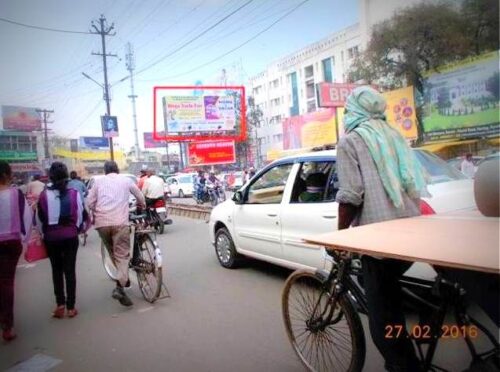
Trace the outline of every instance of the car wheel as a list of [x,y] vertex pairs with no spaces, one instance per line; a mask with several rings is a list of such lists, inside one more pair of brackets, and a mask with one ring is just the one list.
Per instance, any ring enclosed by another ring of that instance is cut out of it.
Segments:
[[180,189],[178,195],[179,198],[184,198],[185,196],[184,192],[182,192],[184,191]]
[[243,257],[236,251],[234,243],[232,238],[227,228],[221,228],[216,232],[215,239],[215,248],[216,254],[220,264],[224,267],[230,269],[237,268],[241,262]]

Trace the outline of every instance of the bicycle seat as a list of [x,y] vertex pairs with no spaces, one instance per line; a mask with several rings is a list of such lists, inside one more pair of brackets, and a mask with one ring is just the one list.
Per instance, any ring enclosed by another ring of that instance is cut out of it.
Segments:
[[146,218],[147,216],[146,214],[142,214],[138,215],[134,214],[130,214],[129,216],[129,220],[131,221],[135,221]]

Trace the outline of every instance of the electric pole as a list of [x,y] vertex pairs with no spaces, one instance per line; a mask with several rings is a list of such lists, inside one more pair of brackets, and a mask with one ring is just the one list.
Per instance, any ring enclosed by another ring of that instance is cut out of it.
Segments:
[[[108,27],[106,24],[106,19],[103,14],[99,19],[99,26],[98,28],[93,20],[91,25],[94,31],[90,30],[90,33],[97,34],[101,36],[102,46],[102,53],[97,53],[93,52],[92,55],[97,55],[102,56],[103,61],[104,81],[104,99],[106,102],[106,112],[107,116],[110,116],[110,103],[109,88],[107,72],[107,57],[117,57],[117,54],[106,54],[106,36],[113,36],[117,33],[110,33],[114,28],[114,24]],[[114,160],[113,139],[112,137],[109,138],[110,154],[111,160]]]
[[[130,41],[127,45],[126,65],[130,75],[130,83],[131,93],[128,97],[131,99],[132,103],[133,120],[135,139],[135,153],[136,161],[140,161],[140,155],[139,140],[137,122],[136,105],[136,101],[137,95],[135,95],[134,84],[133,70],[135,69],[135,60],[133,50]],[[167,157],[168,155],[168,147],[167,149]]]
[[52,121],[48,121],[49,115],[49,114],[54,113],[54,110],[40,109],[35,109],[38,113],[42,114],[44,139],[44,155],[45,159],[49,159],[50,158],[49,154],[48,133],[48,124],[50,124],[54,122]]

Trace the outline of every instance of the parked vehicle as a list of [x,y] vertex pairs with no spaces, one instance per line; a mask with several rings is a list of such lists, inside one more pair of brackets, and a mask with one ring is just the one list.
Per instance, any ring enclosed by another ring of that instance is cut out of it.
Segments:
[[193,194],[194,181],[195,173],[187,173],[183,174],[179,174],[175,176],[169,177],[166,179],[166,183],[169,188],[171,192],[171,196],[181,198],[192,196]]
[[[216,256],[223,267],[230,268],[236,267],[244,255],[294,269],[302,268],[311,270],[327,267],[322,248],[304,243],[302,239],[307,236],[328,232],[336,228],[338,208],[335,198],[338,188],[338,181],[336,171],[336,150],[327,150],[292,156],[275,161],[257,173],[254,178],[234,194],[233,198],[217,206],[212,210],[209,226],[210,238],[215,247]],[[424,214],[441,213],[474,207],[473,181],[466,178],[462,173],[431,153],[421,150],[415,150],[418,159],[430,176],[428,189],[432,197],[422,198],[422,210]],[[305,189],[305,180],[308,174],[322,172],[327,180],[321,202],[302,202],[299,196]]]

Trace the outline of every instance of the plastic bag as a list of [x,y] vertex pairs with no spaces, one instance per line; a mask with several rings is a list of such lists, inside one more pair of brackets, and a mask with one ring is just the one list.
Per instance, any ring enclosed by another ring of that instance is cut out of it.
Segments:
[[25,260],[30,263],[43,259],[48,257],[46,248],[41,235],[37,229],[33,229],[30,236],[24,256]]

